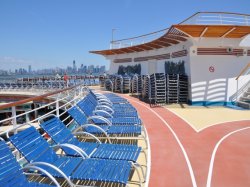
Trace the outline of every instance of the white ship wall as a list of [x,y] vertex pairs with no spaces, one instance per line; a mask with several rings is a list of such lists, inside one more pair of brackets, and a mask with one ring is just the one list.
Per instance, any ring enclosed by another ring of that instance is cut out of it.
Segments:
[[[250,62],[250,56],[247,56],[245,53],[244,56],[222,55],[198,55],[190,53],[190,68],[191,73],[190,80],[190,90],[189,99],[191,104],[196,105],[208,105],[213,104],[220,105],[224,104],[229,103],[236,100],[236,97],[239,97],[237,90],[241,89],[246,84],[250,81],[250,75],[241,76],[237,82],[236,78],[240,73]],[[192,47],[191,51],[195,50],[197,52],[196,47]],[[214,69],[214,71],[211,70]]]
[[[178,62],[184,60],[186,73],[189,77],[189,99],[190,103],[195,105],[224,104],[228,102],[234,101],[240,96],[236,94],[237,90],[241,89],[244,85],[250,81],[250,75],[242,76],[237,82],[235,79],[241,71],[250,61],[250,57],[246,53],[242,56],[224,55],[197,55],[197,47],[204,48],[217,48],[221,47],[236,48],[243,48],[245,51],[250,50],[250,45],[240,46],[241,39],[213,38],[192,38],[185,42],[165,48],[143,52],[139,52],[128,54],[113,55],[106,57],[111,61],[109,73],[112,74],[116,74],[120,65],[126,66],[131,65],[141,64],[141,74],[161,73],[165,73],[165,62],[168,61]],[[158,55],[180,51],[186,49],[188,52],[187,56],[162,60],[153,60],[142,62],[138,62],[114,63],[113,60],[117,59],[142,57]],[[209,71],[210,66],[214,68],[214,72]]]
[[[183,57],[166,59],[162,60],[151,60],[139,62],[133,62],[118,63],[114,63],[114,60],[117,59],[131,58],[133,59],[138,57],[142,57],[158,55],[180,51],[185,49],[188,50],[192,44],[190,41],[186,41],[179,44],[164,48],[158,49],[142,52],[137,52],[129,54],[111,55],[106,57],[109,61],[110,59],[110,68],[108,72],[110,74],[116,74],[120,65],[127,66],[135,65],[137,64],[141,64],[141,73],[142,75],[156,73],[156,72],[161,73],[165,73],[165,62],[168,61],[178,62],[184,60],[185,62],[185,68],[188,75],[189,73],[189,65],[188,61],[189,61],[188,55]],[[152,66],[153,62],[155,66],[153,68]]]

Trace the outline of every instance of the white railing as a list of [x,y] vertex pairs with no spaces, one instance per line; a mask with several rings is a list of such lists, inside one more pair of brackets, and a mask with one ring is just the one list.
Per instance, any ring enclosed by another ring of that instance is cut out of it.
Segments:
[[[246,26],[250,26],[250,15],[244,14],[231,13],[221,12],[198,12],[180,23],[178,24],[183,25],[235,25]],[[164,29],[162,30],[143,35],[136,37],[113,41],[110,42],[110,49],[118,49],[128,47],[130,47],[142,44],[147,43],[159,38],[169,31],[169,29]]]
[[[37,124],[38,120],[48,115],[53,113],[57,115],[59,117],[66,113],[66,109],[71,107],[72,106],[78,101],[83,98],[84,93],[83,90],[83,85],[79,85],[77,86],[65,89],[61,91],[56,91],[56,93],[51,93],[39,96],[37,96],[21,101],[0,106],[0,110],[4,110],[6,114],[12,114],[9,116],[2,120],[0,120],[0,134],[2,134],[9,129],[13,129],[15,127],[19,125],[28,123],[35,126]],[[29,109],[21,109],[22,113],[18,115],[18,109],[20,112],[20,106],[22,106],[26,104],[31,105],[30,101],[31,102],[33,102],[38,100],[42,100],[43,99],[47,99],[51,101],[49,103],[36,105],[37,106],[33,109],[27,110]],[[44,114],[43,115],[41,110],[45,110],[47,108],[52,109]],[[64,121],[66,120],[65,118]]]
[[[19,129],[25,128],[30,126],[34,126],[35,128],[39,128],[38,123],[39,120],[44,118],[52,114],[56,115],[58,117],[63,117],[69,108],[73,106],[76,103],[83,98],[86,93],[83,85],[78,85],[73,87],[67,88],[60,91],[56,91],[42,95],[20,101],[14,103],[10,103],[2,106],[0,104],[0,110],[1,110],[7,113],[11,113],[11,116],[4,119],[0,121],[0,137],[5,137],[10,130],[15,128],[19,126],[23,127]],[[22,110],[22,114],[18,114],[19,107],[25,104],[31,104],[30,101],[35,101],[38,99],[49,99],[51,102],[38,106],[31,110]],[[23,164],[26,163],[24,157],[18,154],[17,150],[13,150],[13,154],[17,156],[17,160]],[[70,116],[66,116],[62,120],[66,126],[72,125],[72,120],[69,120]],[[41,110],[47,109],[45,108],[50,108],[51,110],[43,114]],[[47,141],[51,141],[50,137]],[[14,130],[15,134],[17,130]],[[45,133],[42,135],[45,136]]]
[[121,48],[130,47],[142,44],[147,43],[159,38],[160,37],[165,34],[168,30],[169,29],[165,29],[158,31],[143,35],[136,37],[129,38],[120,40],[112,41],[110,43],[110,48],[113,49],[117,49]]
[[[238,101],[241,95],[249,88],[250,84],[249,76],[245,76],[250,74],[250,63],[248,63],[241,71],[238,76],[237,76],[235,80],[237,81],[237,90],[235,94],[231,96],[230,100],[234,101]],[[240,78],[244,77],[246,78],[242,79]],[[238,86],[241,85],[240,87]],[[243,81],[243,85],[242,83]]]
[[33,92],[39,91],[37,92],[44,91],[49,91],[62,89],[66,88],[70,86],[74,86],[78,84],[82,84],[86,86],[99,85],[99,79],[97,78],[87,78],[83,79],[71,79],[67,84],[65,81],[61,80],[51,80],[32,82],[25,81],[15,82],[17,81],[9,82],[0,82],[0,91],[13,91],[17,90],[22,91],[35,91]]
[[198,13],[197,13],[180,23],[182,25],[233,25],[246,26],[250,26],[250,15],[244,14],[231,13],[221,12],[200,12]]

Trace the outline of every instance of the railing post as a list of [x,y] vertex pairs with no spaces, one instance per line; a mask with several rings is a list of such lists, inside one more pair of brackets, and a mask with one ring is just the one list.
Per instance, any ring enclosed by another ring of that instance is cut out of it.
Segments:
[[223,24],[222,15],[220,13],[219,15],[221,26]]
[[59,119],[59,114],[60,116],[59,111],[59,103],[58,98],[57,96],[56,105],[56,115]]
[[236,98],[236,103],[238,101],[238,97],[239,93],[237,92],[239,92],[238,83],[238,78],[237,81],[237,85]]
[[[12,108],[12,120],[13,128],[16,128],[17,124],[16,115],[16,107],[14,106],[12,106],[11,110]],[[16,129],[14,133],[18,132],[16,131]]]
[[35,115],[34,118],[35,120],[38,116],[38,110],[36,108],[40,107],[36,105],[38,104],[36,104],[34,102],[34,111],[35,109],[34,114]]

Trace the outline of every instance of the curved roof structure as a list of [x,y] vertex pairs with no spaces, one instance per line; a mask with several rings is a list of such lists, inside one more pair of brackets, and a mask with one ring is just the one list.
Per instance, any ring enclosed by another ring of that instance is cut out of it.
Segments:
[[[177,25],[173,25],[168,29],[166,29],[144,35],[127,39],[114,41],[111,42],[111,49],[95,51],[91,51],[89,52],[106,56],[109,55],[123,54],[130,53],[139,52],[162,48],[168,47],[179,43],[185,41],[189,38],[196,37],[236,38],[241,38],[250,34],[250,15],[244,14],[231,13],[219,12],[198,12]],[[159,37],[148,42],[145,42],[145,39],[160,34]],[[143,40],[140,42],[136,41],[138,40]]]

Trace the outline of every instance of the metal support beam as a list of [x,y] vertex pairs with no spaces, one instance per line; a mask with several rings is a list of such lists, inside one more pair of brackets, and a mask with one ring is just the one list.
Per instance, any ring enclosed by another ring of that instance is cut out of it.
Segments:
[[[13,128],[16,128],[17,124],[16,115],[16,107],[14,106],[11,107],[12,111],[12,120]],[[16,134],[17,130],[16,132],[16,129],[14,133]]]
[[226,36],[234,30],[237,28],[234,27],[221,36],[221,38],[225,38],[225,36]]
[[200,40],[206,32],[208,28],[209,27],[205,27],[205,28],[200,35]]

